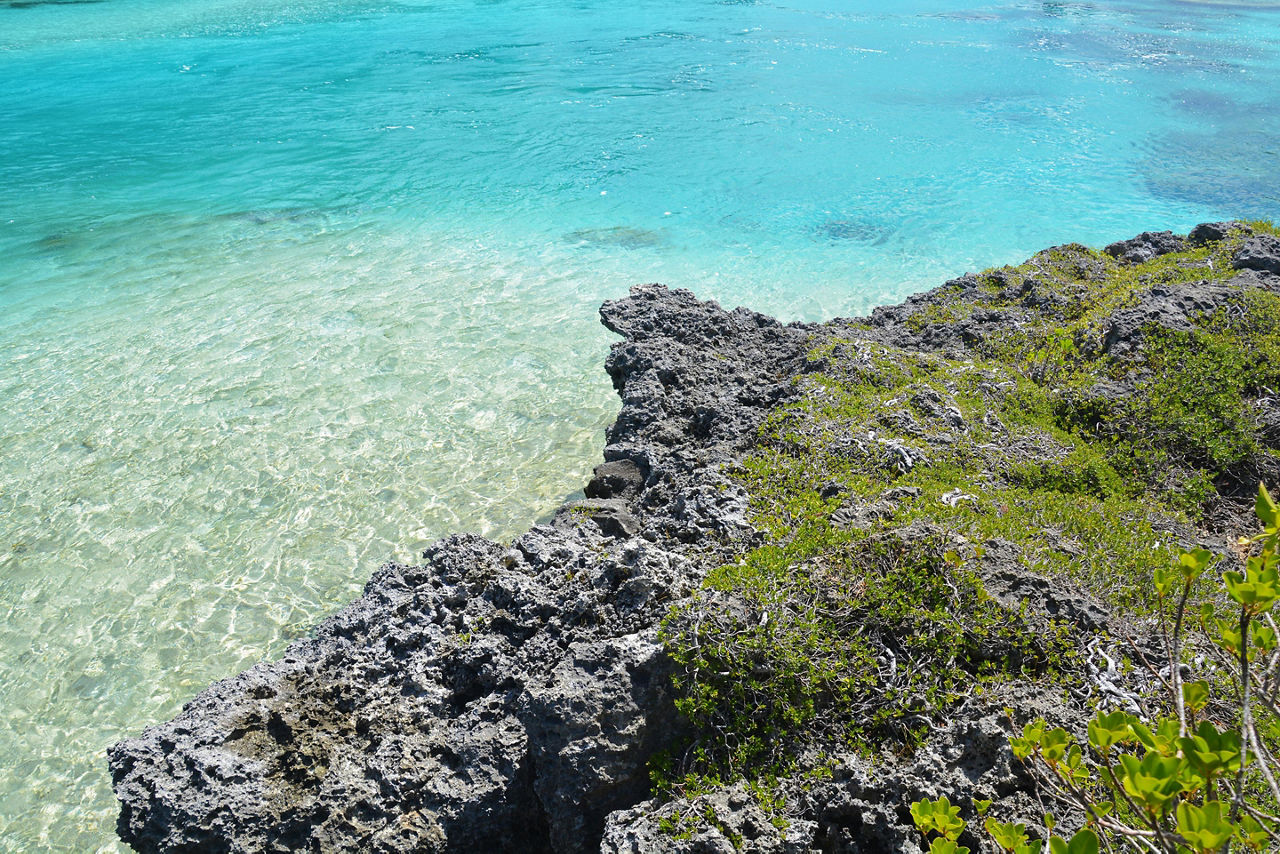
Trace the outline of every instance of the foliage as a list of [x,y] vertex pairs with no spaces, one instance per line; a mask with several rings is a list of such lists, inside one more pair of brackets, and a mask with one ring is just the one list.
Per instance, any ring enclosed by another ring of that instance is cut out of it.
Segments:
[[1260,452],[1257,424],[1248,401],[1280,386],[1280,296],[1263,292],[1245,292],[1233,304],[1206,317],[1201,328],[1179,331],[1153,328],[1146,331],[1141,362],[1113,361],[1093,367],[1093,374],[1109,373],[1112,378],[1137,377],[1134,395],[1099,410],[1097,401],[1066,401],[1060,410],[1064,422],[1102,433],[1109,440],[1113,455],[1149,483],[1170,466],[1199,469],[1214,476]]
[[[1160,489],[1173,501],[1190,485],[1201,501],[1209,496],[1202,483],[1220,476],[1259,451],[1258,433],[1246,401],[1280,385],[1280,296],[1260,290],[1242,292],[1225,306],[1194,320],[1196,328],[1172,331],[1151,324],[1140,331],[1140,348],[1113,355],[1103,346],[1108,319],[1153,286],[1225,280],[1235,273],[1229,259],[1244,237],[1237,237],[1129,266],[1076,246],[1041,253],[1023,266],[984,274],[1007,284],[979,302],[977,308],[1014,305],[1008,294],[1020,294],[1031,280],[1046,290],[1075,295],[1068,305],[1030,314],[1017,331],[977,347],[1055,391],[1058,425],[1102,440],[1115,468],[1146,487]],[[1107,383],[1132,386],[1132,393],[1119,398],[1096,392]],[[1260,233],[1275,233],[1270,224],[1256,223],[1251,226]],[[1181,477],[1161,485],[1171,469]],[[1194,510],[1198,501],[1182,505]]]
[[[1174,331],[1151,325],[1139,331],[1137,348],[1112,354],[1105,343],[1115,312],[1132,306],[1153,287],[1222,282],[1236,274],[1231,258],[1249,233],[1277,235],[1271,223],[1254,222],[1224,239],[1131,265],[1076,244],[1045,250],[1022,265],[986,271],[976,277],[976,287],[962,278],[949,286],[951,299],[930,301],[906,319],[908,327],[924,335],[930,327],[1000,311],[1017,320],[971,345],[976,353],[1012,367],[1054,395],[1057,425],[1101,440],[1115,469],[1166,501],[1194,513],[1213,495],[1207,484],[1232,473],[1259,451],[1258,428],[1246,403],[1280,384],[1280,296],[1260,290],[1243,292],[1223,307],[1192,320],[1194,328]],[[1132,391],[1121,398],[1102,390],[1120,385]]]
[[[1019,617],[987,599],[977,578],[948,562],[940,543],[930,540],[911,542],[892,537],[858,543],[846,533],[823,524],[800,524],[788,542],[756,549],[738,564],[721,568],[708,581],[708,590],[666,621],[665,637],[671,656],[684,673],[677,708],[704,734],[683,757],[681,771],[721,779],[787,772],[797,744],[810,739],[853,745],[892,735],[909,742],[928,714],[945,706],[981,673],[1012,665],[1043,670],[1046,655]],[[726,608],[721,592],[734,591],[741,606]],[[696,788],[695,781],[683,777],[676,782],[685,793]]]
[[965,826],[965,822],[959,818],[960,808],[952,805],[945,796],[934,801],[924,800],[912,804],[910,810],[914,823],[926,836],[935,835],[947,840],[954,841],[958,839]]
[[[1249,291],[1179,332],[1143,327],[1137,348],[1112,354],[1102,345],[1108,319],[1153,286],[1229,278],[1242,233],[1216,243],[1130,265],[1076,244],[1045,251],[1019,267],[993,270],[950,287],[949,298],[927,300],[906,322],[917,331],[1005,310],[1017,321],[998,324],[999,334],[973,340],[964,356],[922,353],[822,332],[815,340],[796,403],[776,409],[762,427],[755,448],[732,475],[751,495],[750,521],[763,535],[741,559],[711,571],[700,593],[671,611],[661,633],[676,668],[676,705],[693,726],[692,742],[654,761],[652,772],[658,790],[689,798],[741,779],[762,785],[831,749],[909,748],[958,698],[986,681],[1025,676],[1061,679],[1075,667],[1076,642],[1071,626],[1000,606],[988,597],[980,573],[1007,560],[1050,580],[1083,588],[1128,613],[1150,613],[1163,606],[1148,581],[1178,557],[1173,532],[1195,521],[1223,484],[1257,482],[1255,463],[1267,450],[1254,413],[1254,399],[1280,386],[1280,295]],[[1210,825],[1209,813],[1187,813],[1187,821]],[[1269,225],[1256,223],[1255,233],[1276,233]]]
[[[1275,780],[1280,767],[1268,744],[1280,715],[1280,644],[1272,612],[1280,596],[1280,514],[1264,486],[1259,488],[1256,510],[1265,530],[1243,544],[1257,547],[1242,571],[1223,572],[1223,586],[1235,610],[1221,619],[1208,604],[1196,615],[1187,609],[1193,587],[1214,560],[1210,553],[1201,549],[1182,554],[1177,564],[1154,574],[1153,583],[1163,609],[1168,666],[1153,672],[1167,688],[1172,712],[1149,721],[1125,711],[1101,711],[1089,722],[1084,746],[1062,728],[1050,728],[1041,718],[1028,724],[1010,746],[1053,799],[1085,816],[1087,827],[1068,842],[1049,836],[1050,851],[1098,851],[1098,834],[1110,851],[1117,845],[1142,852],[1209,854],[1230,849],[1273,850],[1280,842],[1280,788]],[[1184,679],[1186,633],[1197,627],[1222,669],[1235,677],[1231,720],[1214,720],[1210,712],[1210,683]],[[957,814],[941,822],[945,803],[922,801],[911,808],[920,832],[957,840],[964,827]],[[1000,851],[1034,854],[1041,847],[1024,828],[988,820],[985,827]]]
[[976,359],[956,360],[852,342],[840,342],[815,356],[824,362],[824,372],[810,378],[805,398],[775,413],[764,427],[767,442],[745,462],[740,476],[752,495],[755,520],[775,541],[788,538],[799,520],[831,516],[837,503],[821,498],[823,490],[840,489],[839,502],[883,507],[883,497],[899,486],[913,489],[858,527],[869,534],[929,521],[979,543],[997,538],[1017,545],[1032,570],[1053,577],[1068,577],[1109,600],[1134,605],[1145,597],[1144,580],[1174,553],[1160,546],[1161,506],[1146,495],[1143,482],[1120,473],[1096,438],[1059,426],[1051,393],[1008,365]]

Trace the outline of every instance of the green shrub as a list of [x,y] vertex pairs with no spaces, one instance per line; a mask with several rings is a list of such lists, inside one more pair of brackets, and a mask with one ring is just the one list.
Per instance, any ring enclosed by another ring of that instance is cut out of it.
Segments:
[[[1025,763],[1047,796],[1083,816],[1087,827],[1067,842],[1046,831],[1051,852],[1098,851],[1099,837],[1109,851],[1121,846],[1142,852],[1211,854],[1232,849],[1273,850],[1280,844],[1280,765],[1274,754],[1280,684],[1279,631],[1271,613],[1280,599],[1280,514],[1265,488],[1259,488],[1256,510],[1265,530],[1243,544],[1257,547],[1257,553],[1247,559],[1244,572],[1223,572],[1223,590],[1235,609],[1220,619],[1211,604],[1194,614],[1189,607],[1194,586],[1214,560],[1205,549],[1182,554],[1175,566],[1154,573],[1153,586],[1160,601],[1168,667],[1151,671],[1167,687],[1167,713],[1140,716],[1124,711],[1101,711],[1090,721],[1083,746],[1062,728],[1049,728],[1042,718],[1031,722],[1010,743],[1014,756]],[[1213,690],[1207,681],[1182,678],[1188,634],[1198,629],[1216,655],[1218,665],[1235,679],[1229,707],[1210,711]],[[916,826],[927,836],[954,842],[966,827],[956,811],[945,821],[940,818],[949,805],[943,801],[921,801],[911,807]],[[1000,851],[1038,853],[1042,844],[1028,835],[1025,826],[986,821],[986,829]]]
[[801,753],[839,747],[908,749],[976,679],[1057,678],[1074,667],[1072,628],[999,607],[987,597],[977,574],[987,568],[986,546],[1000,540],[1027,571],[1081,587],[1126,613],[1150,613],[1161,604],[1148,580],[1177,556],[1172,532],[1197,519],[1217,495],[1215,483],[1245,483],[1264,444],[1252,416],[1255,397],[1280,386],[1280,296],[1251,292],[1183,332],[1144,328],[1144,346],[1114,359],[1099,346],[1107,319],[1153,285],[1230,278],[1236,238],[1129,266],[1077,245],[1044,252],[1019,267],[992,271],[911,319],[913,329],[965,317],[977,309],[1010,310],[1019,328],[1004,339],[981,341],[963,358],[911,352],[856,339],[816,338],[796,403],[775,410],[762,427],[755,448],[732,474],[751,496],[750,521],[764,536],[748,554],[710,573],[701,592],[667,616],[662,637],[677,667],[676,700],[697,735],[653,767],[658,788],[689,795],[736,780],[758,781],[793,770]]
[[[687,774],[724,780],[788,772],[798,747],[815,741],[838,745],[857,745],[891,736],[908,743],[927,717],[963,693],[977,675],[1006,669],[1040,671],[1048,664],[1042,640],[1028,630],[1020,616],[989,601],[976,577],[960,568],[936,540],[905,541],[892,536],[856,543],[845,533],[802,524],[789,544],[757,548],[740,563],[718,570],[708,581],[708,591],[672,614],[664,624],[663,638],[681,674],[677,708],[704,735],[692,747],[674,779],[688,786]],[[734,606],[725,605],[720,591],[733,591]]]

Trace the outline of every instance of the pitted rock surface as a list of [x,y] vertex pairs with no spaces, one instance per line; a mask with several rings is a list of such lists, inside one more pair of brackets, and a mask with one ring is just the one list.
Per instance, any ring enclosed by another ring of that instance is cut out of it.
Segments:
[[1191,285],[1173,286],[1156,286],[1139,296],[1137,305],[1119,310],[1109,319],[1102,341],[1102,349],[1110,355],[1121,356],[1132,352],[1141,346],[1143,338],[1142,328],[1148,324],[1172,331],[1186,331],[1193,328],[1193,321],[1212,313],[1239,292],[1237,288],[1226,284],[1216,285],[1205,282]]
[[[607,854],[714,854],[748,851],[758,854],[806,854],[817,851],[856,854],[922,854],[921,839],[910,818],[909,807],[914,801],[962,792],[967,799],[980,798],[997,802],[993,809],[999,819],[1036,809],[1007,740],[1015,731],[1010,719],[974,704],[958,711],[953,722],[935,733],[928,748],[904,763],[881,764],[846,755],[836,760],[827,780],[782,780],[778,785],[793,813],[787,816],[768,810],[741,784],[685,801],[643,803],[610,816],[600,850]],[[700,814],[708,805],[714,808],[720,826],[699,827],[687,838],[663,829],[662,822],[680,828],[680,816]],[[983,851],[982,841],[967,834],[961,842]]]
[[1234,256],[1233,263],[1236,269],[1253,270],[1280,275],[1280,239],[1269,235],[1262,235],[1248,238]]
[[1188,235],[1188,242],[1194,246],[1200,246],[1207,243],[1220,241],[1227,238],[1234,232],[1249,230],[1249,226],[1243,221],[1227,221],[1198,224]]
[[1145,232],[1133,238],[1110,244],[1103,250],[1113,257],[1131,264],[1142,263],[1162,255],[1180,251],[1186,248],[1187,244],[1185,239],[1174,234],[1170,231],[1162,232]]

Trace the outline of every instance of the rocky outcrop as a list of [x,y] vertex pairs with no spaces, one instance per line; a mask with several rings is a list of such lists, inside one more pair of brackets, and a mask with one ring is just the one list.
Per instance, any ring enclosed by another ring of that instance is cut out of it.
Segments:
[[680,731],[668,693],[671,680],[655,628],[668,607],[753,532],[745,520],[746,496],[720,469],[739,456],[765,413],[792,394],[790,381],[802,362],[806,331],[742,309],[728,312],[685,293],[650,284],[601,309],[606,326],[624,336],[606,362],[623,404],[585,501],[570,504],[506,548],[475,536],[453,536],[431,546],[418,566],[386,565],[372,577],[363,595],[276,661],[219,683],[188,703],[178,717],[111,748],[109,759],[121,807],[118,834],[138,851],[585,851],[598,849],[607,815],[648,797],[647,757]]
[[1104,251],[1113,257],[1129,263],[1141,263],[1163,255],[1183,250],[1187,244],[1185,239],[1174,234],[1170,231],[1162,232],[1145,232],[1133,238],[1108,245]]
[[1269,235],[1260,235],[1247,239],[1233,257],[1233,267],[1242,270],[1251,270],[1280,275],[1280,239]]
[[[416,566],[384,565],[361,596],[276,661],[216,684],[188,703],[176,718],[111,747],[109,761],[120,806],[119,837],[139,851],[584,852],[881,852],[918,850],[907,807],[913,799],[946,794],[956,802],[995,798],[1004,818],[1034,818],[1041,810],[1008,750],[1006,706],[1078,729],[1079,713],[1021,681],[952,710],[909,757],[827,756],[824,779],[782,779],[768,808],[741,783],[666,802],[651,800],[647,762],[656,752],[680,743],[686,725],[674,711],[670,663],[657,632],[671,606],[691,596],[709,570],[734,560],[762,538],[748,520],[748,494],[726,471],[752,448],[764,417],[798,395],[795,379],[823,365],[805,356],[815,341],[842,339],[915,351],[967,354],[1036,317],[1072,315],[1082,290],[1101,282],[1108,259],[1070,246],[1051,250],[1056,267],[1071,266],[1071,287],[1038,272],[1036,255],[1022,271],[965,276],[868,317],[816,326],[786,325],[745,309],[728,311],[683,291],[647,284],[600,309],[603,323],[621,336],[605,364],[623,404],[586,494],[506,546],[474,536],[452,536],[431,546]],[[1102,320],[1099,337],[1080,346],[1122,359],[1152,326],[1180,330],[1249,289],[1280,290],[1280,240],[1252,234],[1234,252],[1232,281],[1139,284],[1133,299]],[[981,573],[995,601],[1093,633],[1108,628],[1110,616],[1096,601],[1027,571],[1010,545],[991,541]],[[1240,222],[1199,225],[1188,237],[1150,232],[1106,248],[1123,266],[1240,236]],[[893,511],[906,486],[872,503],[842,505],[833,521],[863,527]],[[1126,695],[1113,659],[1085,654],[1092,681],[1080,689]],[[913,408],[959,438],[965,427],[947,405],[916,401]],[[1260,424],[1280,425],[1274,400],[1258,401]]]
[[[888,765],[872,763],[855,756],[842,756],[825,782],[791,780],[783,782],[783,797],[794,814],[781,819],[764,808],[742,783],[691,799],[645,803],[610,816],[600,850],[606,854],[728,854],[744,849],[761,854],[800,854],[804,852],[917,852],[919,839],[909,816],[909,805],[919,799],[963,791],[967,797],[1001,801],[1005,809],[1031,812],[1035,805],[1007,742],[1011,721],[976,704],[959,710],[955,719],[937,732],[930,747],[904,763]],[[719,818],[715,825],[690,825],[684,833],[667,828],[680,828],[682,815],[698,816],[708,809]]]

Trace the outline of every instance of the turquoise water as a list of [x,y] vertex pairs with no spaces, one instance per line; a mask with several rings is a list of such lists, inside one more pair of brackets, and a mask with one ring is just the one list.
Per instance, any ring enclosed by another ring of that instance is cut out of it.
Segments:
[[274,654],[352,596],[379,561],[410,558],[429,540],[456,529],[509,538],[581,487],[617,404],[600,365],[609,345],[594,309],[635,282],[658,280],[795,319],[859,313],[966,270],[1013,261],[1056,241],[1096,242],[1232,216],[1280,217],[1280,10],[1275,3],[800,2],[427,0],[119,0],[55,2],[0,0],[0,716],[0,846],[5,850],[116,850],[104,748],[145,723],[167,718],[205,684]]

